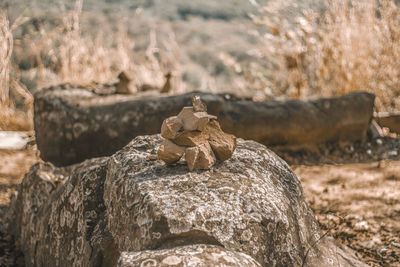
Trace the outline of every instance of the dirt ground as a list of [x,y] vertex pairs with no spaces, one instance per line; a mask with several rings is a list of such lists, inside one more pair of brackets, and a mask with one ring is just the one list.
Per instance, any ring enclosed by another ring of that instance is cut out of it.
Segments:
[[296,165],[291,167],[300,179],[307,198],[307,202],[314,212],[323,229],[327,231],[341,243],[350,247],[356,251],[359,258],[371,266],[400,266],[400,162],[388,160],[370,163],[333,165],[309,166]]
[[[292,168],[301,180],[309,205],[313,210],[323,230],[327,231],[341,243],[350,247],[355,250],[360,260],[371,266],[400,266],[400,161],[397,161],[397,153],[394,159],[376,160],[378,159],[387,158],[385,151],[392,151],[398,147],[393,143],[400,144],[399,140],[390,140],[377,148],[382,151],[381,156],[367,157],[372,153],[376,155],[374,148],[368,145],[364,154],[360,148],[351,150],[354,155],[340,156],[339,152],[331,152],[324,155],[337,155],[328,157],[330,162],[337,156],[344,160],[348,156],[354,159],[345,161],[357,161],[361,154],[368,158],[370,162],[362,163],[336,164],[324,165],[316,162],[312,155],[293,158],[297,154],[283,155],[285,159],[291,157],[293,163]],[[19,245],[6,231],[4,226],[6,210],[9,204],[10,197],[31,165],[38,161],[38,153],[33,149],[27,150],[0,150],[0,266],[23,266],[23,256],[19,249]],[[344,146],[344,151],[350,150]],[[299,164],[304,161],[307,165]]]
[[6,212],[8,208],[11,195],[15,192],[17,185],[22,181],[23,176],[34,163],[38,161],[37,151],[32,149],[27,149],[25,150],[0,150],[0,266],[24,266],[23,256],[19,248],[20,248],[19,244],[7,232],[5,228]]

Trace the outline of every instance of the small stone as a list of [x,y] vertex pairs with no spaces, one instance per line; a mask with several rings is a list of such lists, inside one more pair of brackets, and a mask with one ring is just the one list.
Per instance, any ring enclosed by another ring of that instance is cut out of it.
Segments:
[[182,120],[176,116],[172,116],[164,120],[161,129],[161,136],[167,139],[174,139],[183,126]]
[[216,120],[211,120],[206,127],[204,132],[209,135],[209,142],[217,158],[221,161],[225,161],[231,157],[236,147],[236,136],[229,134],[223,132],[219,124]]
[[185,158],[187,162],[189,170],[191,171],[196,170],[203,170],[211,168],[216,162],[216,159],[214,154],[209,143],[208,142],[204,142],[204,143],[198,145],[194,147],[192,147],[186,148],[185,154]]
[[175,144],[169,140],[165,138],[163,142],[160,146],[158,152],[158,157],[162,160],[167,164],[172,164],[180,160],[180,159],[183,155],[185,151],[186,150],[182,147]]
[[164,86],[162,87],[160,92],[162,93],[166,93],[170,92],[170,91],[172,87],[171,86],[171,82],[172,74],[173,73],[169,72],[165,75],[166,80]]
[[193,131],[197,130],[202,131],[209,121],[211,119],[216,119],[216,117],[208,114],[205,112],[195,112],[193,108],[194,107],[184,107],[180,113],[179,112],[178,117],[182,120],[183,124],[183,127],[185,131]]
[[195,112],[207,112],[207,106],[201,100],[199,95],[193,94],[192,98],[192,102],[193,108]]
[[198,145],[205,142],[208,138],[209,136],[207,133],[198,131],[184,131],[184,132],[178,135],[173,141],[176,144],[182,146],[189,146],[189,147]]
[[123,94],[128,94],[135,93],[137,90],[132,81],[132,78],[124,71],[122,71],[118,76],[119,81],[116,85],[116,93]]
[[373,139],[375,139],[384,136],[384,134],[383,130],[375,120],[372,120],[369,126],[368,131],[368,135]]

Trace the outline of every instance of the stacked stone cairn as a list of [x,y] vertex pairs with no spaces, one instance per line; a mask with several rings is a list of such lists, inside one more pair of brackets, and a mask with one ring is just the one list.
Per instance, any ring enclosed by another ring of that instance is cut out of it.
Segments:
[[218,161],[225,161],[231,157],[236,147],[236,137],[232,135],[223,132],[217,120],[217,117],[208,114],[206,105],[200,99],[199,95],[192,95],[192,107],[184,107],[178,115],[170,117],[164,120],[161,129],[161,135],[164,139],[158,150],[158,157],[167,164],[173,164],[177,162],[184,156],[190,171],[197,170],[205,170],[210,168]]

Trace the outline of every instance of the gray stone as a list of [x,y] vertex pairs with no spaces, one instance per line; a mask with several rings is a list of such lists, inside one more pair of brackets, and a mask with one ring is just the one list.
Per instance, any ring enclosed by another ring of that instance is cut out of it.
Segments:
[[206,104],[202,102],[200,96],[196,94],[193,94],[192,97],[192,102],[193,110],[196,112],[207,112],[207,108]]
[[322,234],[312,212],[305,202],[303,191],[298,179],[287,164],[264,146],[251,141],[238,140],[237,148],[231,159],[216,165],[212,169],[198,172],[188,172],[184,163],[178,163],[172,167],[167,167],[160,161],[149,161],[161,139],[161,136],[145,136],[135,138],[129,145],[111,157],[108,167],[107,178],[105,182],[104,198],[108,213],[108,225],[121,251],[137,251],[167,249],[186,245],[203,244],[220,246],[230,250],[244,253],[250,256],[263,266],[301,266],[304,259],[307,266],[364,266],[350,254],[337,247],[333,241],[328,238],[322,238]]
[[105,207],[103,199],[104,180],[106,176],[106,158],[96,158],[75,166],[64,168],[56,168],[48,164],[35,164],[25,176],[18,190],[18,197],[12,201],[11,210],[15,213],[10,215],[10,232],[17,237],[24,255],[26,266],[115,266],[119,256],[119,252],[107,227],[105,217]]
[[[57,166],[64,166],[80,162],[86,159],[101,156],[110,156],[127,144],[135,137],[141,135],[160,133],[162,123],[165,118],[178,114],[184,106],[191,105],[191,93],[179,96],[151,98],[135,95],[99,95],[83,88],[71,89],[64,89],[60,86],[38,91],[35,95],[34,110],[35,110],[34,123],[36,139],[38,148],[41,152],[41,158],[46,161],[50,161]],[[208,110],[218,114],[224,99],[216,95],[207,95],[201,98],[207,103]]]
[[149,250],[137,252],[122,252],[118,263],[118,267],[155,266],[165,267],[170,266],[186,266],[201,267],[210,266],[221,267],[225,266],[238,267],[261,267],[261,265],[249,256],[243,253],[232,251],[218,246],[201,244],[199,245],[194,245],[182,246],[170,249],[156,250]]
[[252,141],[239,140],[233,157],[205,171],[188,172],[185,164],[179,162],[173,166],[167,166],[155,156],[162,139],[160,135],[138,137],[110,158],[98,158],[64,168],[56,168],[48,164],[36,164],[25,177],[19,188],[17,197],[12,200],[10,231],[20,243],[28,266],[116,266],[119,258],[120,265],[139,261],[148,254],[156,260],[175,262],[189,259],[193,250],[204,249],[199,256],[202,261],[211,254],[210,263],[242,259],[256,266],[255,261],[262,266],[303,266],[338,266],[364,266],[353,257],[352,253],[337,246],[331,239],[324,237],[312,212],[306,204],[300,182],[287,164],[264,146]]
[[242,100],[231,102],[226,102],[221,112],[218,116],[222,129],[226,132],[231,133],[238,137],[253,140],[266,145],[293,147],[295,148],[330,142],[342,141],[351,142],[365,140],[369,124],[372,118],[375,95],[368,93],[352,93],[342,97],[328,98],[322,98],[310,101],[291,100],[283,102],[274,101],[256,102],[251,102],[246,100]]
[[[120,149],[136,136],[159,133],[164,119],[179,113],[184,106],[190,106],[192,102],[192,93],[166,97],[152,97],[136,95],[106,95],[96,94],[89,90],[82,88],[63,89],[63,85],[41,90],[35,94],[34,111],[35,132],[38,147],[44,160],[49,161],[59,166],[63,166],[78,162],[94,157],[111,155]],[[235,98],[231,95],[221,95],[197,93],[203,102],[207,105],[209,114],[217,115],[223,131],[241,138],[254,140],[267,145],[292,146],[296,147],[335,141],[356,141],[364,139],[372,117],[374,95],[367,93],[353,93],[339,98],[321,99],[310,101],[293,100],[284,102],[273,101],[257,102]]]

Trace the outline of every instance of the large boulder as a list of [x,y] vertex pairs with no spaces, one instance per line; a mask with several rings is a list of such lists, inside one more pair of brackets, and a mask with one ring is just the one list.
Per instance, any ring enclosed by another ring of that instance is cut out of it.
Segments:
[[58,168],[42,163],[33,166],[19,187],[17,197],[12,200],[10,231],[19,239],[28,266],[135,266],[147,255],[157,261],[179,260],[186,262],[201,249],[197,258],[204,262],[210,257],[210,263],[224,264],[228,261],[232,261],[230,266],[237,266],[238,261],[248,262],[252,266],[280,266],[336,266],[362,266],[351,254],[341,249],[321,232],[312,212],[305,202],[303,191],[298,179],[285,162],[264,146],[255,142],[239,140],[236,151],[229,160],[220,163],[205,171],[188,172],[186,165],[181,161],[169,167],[155,157],[162,138],[158,135],[137,137],[128,145],[109,158],[97,158],[64,168]]
[[119,253],[107,228],[105,217],[105,207],[103,199],[103,187],[106,174],[106,165],[109,159],[103,158],[97,158],[85,162],[79,165],[65,168],[56,168],[49,164],[39,163],[31,167],[30,171],[26,174],[18,190],[18,197],[13,200],[11,208],[10,231],[19,239],[25,258],[26,266],[114,266],[119,256]]
[[[177,115],[184,106],[190,106],[192,93],[173,96],[152,97],[129,95],[107,94],[98,94],[93,91],[83,88],[72,88],[68,86],[59,86],[41,90],[35,94],[34,113],[36,140],[43,159],[51,162],[58,166],[63,166],[80,162],[86,159],[101,156],[110,156],[129,142],[132,138],[142,135],[159,133],[164,119],[171,116]],[[254,102],[249,100],[239,99],[231,95],[199,93],[200,97],[207,105],[209,113],[218,117],[223,131],[233,134],[244,139],[253,140],[267,145],[294,146],[306,146],[314,144],[337,141],[355,141],[364,139],[372,116],[374,101],[374,95],[367,93],[354,93],[338,98],[327,98],[310,101],[289,100],[284,102],[274,101]]]

